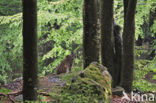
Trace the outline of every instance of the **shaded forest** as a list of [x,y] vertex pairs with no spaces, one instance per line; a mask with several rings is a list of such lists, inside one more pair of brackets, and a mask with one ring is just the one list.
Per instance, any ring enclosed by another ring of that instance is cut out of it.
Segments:
[[72,0],[1,0],[0,3],[0,78],[0,102],[5,103],[76,103],[136,103],[140,102],[145,103],[155,103],[156,87],[156,5],[156,0]]

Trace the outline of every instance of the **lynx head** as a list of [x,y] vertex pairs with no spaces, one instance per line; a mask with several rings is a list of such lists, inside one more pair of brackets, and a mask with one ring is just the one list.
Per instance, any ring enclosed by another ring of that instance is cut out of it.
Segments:
[[76,57],[77,56],[75,52],[74,54],[73,51],[71,54],[66,56],[66,57],[69,61],[73,61]]

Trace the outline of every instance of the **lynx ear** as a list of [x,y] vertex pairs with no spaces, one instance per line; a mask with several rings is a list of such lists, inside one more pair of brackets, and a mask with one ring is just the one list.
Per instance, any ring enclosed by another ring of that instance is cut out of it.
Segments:
[[77,53],[71,52],[72,57],[75,58],[77,57]]

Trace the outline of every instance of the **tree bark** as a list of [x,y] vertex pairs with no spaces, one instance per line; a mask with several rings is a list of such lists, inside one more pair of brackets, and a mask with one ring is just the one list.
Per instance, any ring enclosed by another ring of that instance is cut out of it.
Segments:
[[84,29],[83,38],[83,56],[84,62],[83,60],[84,68],[85,68],[92,62],[94,61],[99,62],[99,36],[97,32],[97,17],[98,19],[97,11],[98,13],[97,8],[97,0],[84,0],[83,21],[84,28],[82,29]]
[[37,99],[37,86],[38,82],[37,77],[38,68],[38,64],[37,55],[38,57],[37,48],[37,0],[23,0],[23,33],[23,101],[30,100],[28,101],[33,101]]
[[131,92],[132,88],[133,77],[134,65],[134,46],[135,30],[135,16],[136,6],[137,0],[129,0],[128,4],[127,13],[126,13],[124,18],[125,18],[124,24],[123,37],[123,65],[121,79],[121,85],[127,92]]
[[129,0],[123,0],[124,4],[124,21],[126,21],[125,18],[126,20],[126,15],[128,7]]
[[115,72],[114,70],[115,74],[115,81],[114,79],[115,84],[113,85],[118,86],[120,85],[121,78],[122,64],[122,53],[123,55],[122,50],[123,50],[122,46],[123,48],[122,41],[121,32],[121,28],[118,24],[114,23],[114,31],[113,29],[114,33],[114,37],[115,51],[115,65],[114,63],[115,67]]
[[[112,76],[113,80],[115,80],[114,65],[114,49],[113,44],[114,40],[112,40],[113,36],[113,7],[114,1],[112,0],[101,0],[101,41],[102,39],[101,44],[101,52],[102,60],[102,64],[108,68],[108,70]],[[113,82],[112,84],[114,84]]]

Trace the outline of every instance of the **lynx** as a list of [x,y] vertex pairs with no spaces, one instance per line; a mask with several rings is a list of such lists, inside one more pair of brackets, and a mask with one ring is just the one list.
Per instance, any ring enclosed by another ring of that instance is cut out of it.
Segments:
[[64,60],[60,63],[56,69],[56,74],[67,73],[71,72],[72,67],[74,63],[74,60],[76,56],[77,55],[72,53],[71,55],[67,55]]

